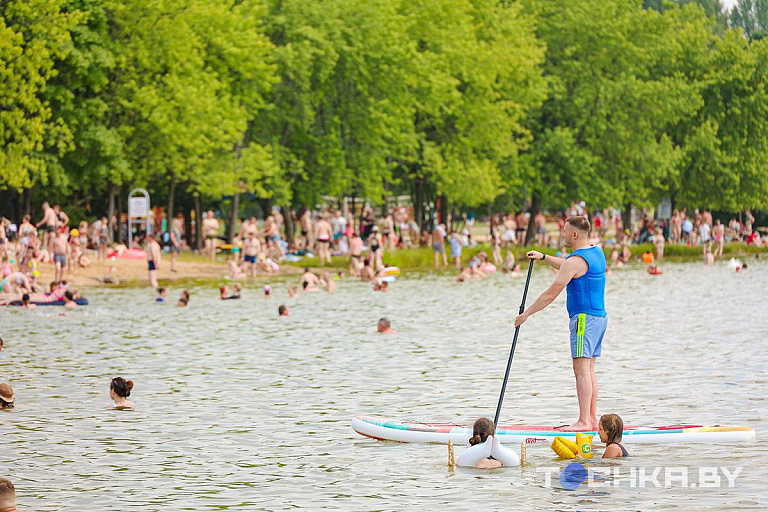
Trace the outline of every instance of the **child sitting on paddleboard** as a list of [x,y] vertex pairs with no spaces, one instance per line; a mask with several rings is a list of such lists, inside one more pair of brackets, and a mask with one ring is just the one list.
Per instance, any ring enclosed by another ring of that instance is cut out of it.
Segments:
[[622,442],[623,426],[623,421],[617,414],[606,414],[600,417],[598,433],[602,442],[606,444],[606,448],[602,458],[611,458],[626,457],[630,455]]
[[468,443],[473,446],[462,453],[457,461],[458,466],[472,466],[478,469],[493,469],[505,466],[520,466],[520,460],[516,453],[510,449],[502,447],[499,437],[495,435],[495,426],[493,421],[488,418],[480,418],[473,424],[473,434]]

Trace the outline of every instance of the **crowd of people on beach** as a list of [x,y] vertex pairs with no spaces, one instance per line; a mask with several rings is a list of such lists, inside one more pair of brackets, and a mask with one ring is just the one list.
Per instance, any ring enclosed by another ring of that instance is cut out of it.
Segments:
[[[533,215],[524,210],[506,214],[494,213],[487,218],[487,231],[477,232],[475,215],[471,213],[429,220],[423,227],[414,220],[414,209],[409,206],[396,206],[377,216],[374,207],[366,206],[356,212],[330,206],[316,209],[304,208],[289,212],[290,219],[285,218],[280,208],[273,208],[262,221],[253,216],[242,219],[231,241],[221,233],[225,224],[211,208],[201,215],[202,253],[211,263],[223,258],[228,278],[239,280],[278,273],[285,262],[300,262],[307,258],[318,257],[320,266],[330,265],[334,257],[346,258],[346,275],[373,282],[376,291],[385,291],[388,286],[380,272],[387,267],[385,254],[408,248],[432,248],[435,267],[455,266],[458,271],[457,282],[484,277],[499,270],[514,277],[521,275],[513,248],[526,246],[531,228],[536,246],[553,248],[563,255],[560,236],[566,217],[581,214],[592,220],[591,244],[606,247],[610,252],[610,270],[617,269],[636,259],[653,267],[663,260],[665,246],[671,243],[701,248],[703,261],[710,265],[723,255],[725,245],[733,240],[760,247],[768,241],[754,226],[755,218],[749,210],[725,223],[715,219],[710,211],[696,209],[691,215],[686,208],[672,211],[669,219],[658,220],[644,210],[636,213],[632,229],[623,229],[622,212],[616,209],[588,210],[585,201],[574,201],[564,211],[549,215],[539,212]],[[147,263],[149,284],[155,289],[159,287],[158,272],[164,254],[170,254],[170,272],[176,272],[179,253],[192,250],[190,237],[186,231],[187,220],[181,212],[169,219],[162,213],[148,224],[154,230],[135,233],[134,248],[114,242],[114,229],[125,231],[127,227],[115,217],[80,221],[76,227],[70,225],[70,218],[60,205],[43,202],[40,221],[36,222],[27,214],[18,226],[0,217],[0,265],[2,272],[0,303],[32,307],[36,303],[57,303],[71,308],[77,306],[79,291],[68,287],[67,278],[93,263],[122,256],[128,250],[142,251]],[[633,254],[632,246],[641,243],[653,243],[653,260],[646,254]],[[54,277],[47,283],[40,283],[40,267],[46,264],[54,265]],[[309,287],[332,286],[324,275],[318,275],[318,283],[310,282]],[[464,250],[476,248],[487,243],[467,259]],[[188,303],[189,296],[179,299],[179,306]]]

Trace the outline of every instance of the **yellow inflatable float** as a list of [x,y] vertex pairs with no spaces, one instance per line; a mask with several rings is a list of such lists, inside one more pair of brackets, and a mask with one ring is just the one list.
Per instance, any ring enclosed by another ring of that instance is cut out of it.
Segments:
[[550,446],[553,451],[560,457],[564,459],[573,459],[577,457],[579,452],[579,449],[576,443],[561,437],[555,437]]
[[550,446],[553,451],[561,458],[566,459],[574,459],[578,457],[587,458],[592,458],[591,447],[593,435],[577,433],[576,442],[574,442],[562,437],[555,437]]

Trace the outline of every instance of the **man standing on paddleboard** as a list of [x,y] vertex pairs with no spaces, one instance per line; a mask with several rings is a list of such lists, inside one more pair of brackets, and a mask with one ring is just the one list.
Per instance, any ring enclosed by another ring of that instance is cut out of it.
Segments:
[[591,227],[589,221],[584,216],[572,216],[567,219],[563,231],[565,246],[572,249],[573,253],[563,258],[546,255],[536,251],[529,251],[526,257],[545,261],[559,271],[554,282],[530,307],[515,319],[515,328],[523,324],[530,316],[551,304],[563,289],[567,288],[567,309],[569,317],[571,353],[579,406],[579,418],[577,422],[569,426],[567,430],[598,430],[597,411],[598,386],[595,371],[596,358],[601,355],[602,342],[607,328],[607,315],[604,304],[606,261],[602,248],[588,245],[588,237]]

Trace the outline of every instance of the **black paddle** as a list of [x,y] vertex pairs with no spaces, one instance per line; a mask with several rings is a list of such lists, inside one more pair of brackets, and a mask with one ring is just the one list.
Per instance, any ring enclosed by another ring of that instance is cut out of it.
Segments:
[[[514,336],[503,382],[494,421],[494,427],[498,426],[499,419],[510,370],[517,342],[520,326],[515,327]],[[519,314],[524,313],[526,299],[532,270],[535,261],[531,258],[529,266],[521,305],[520,304]]]

